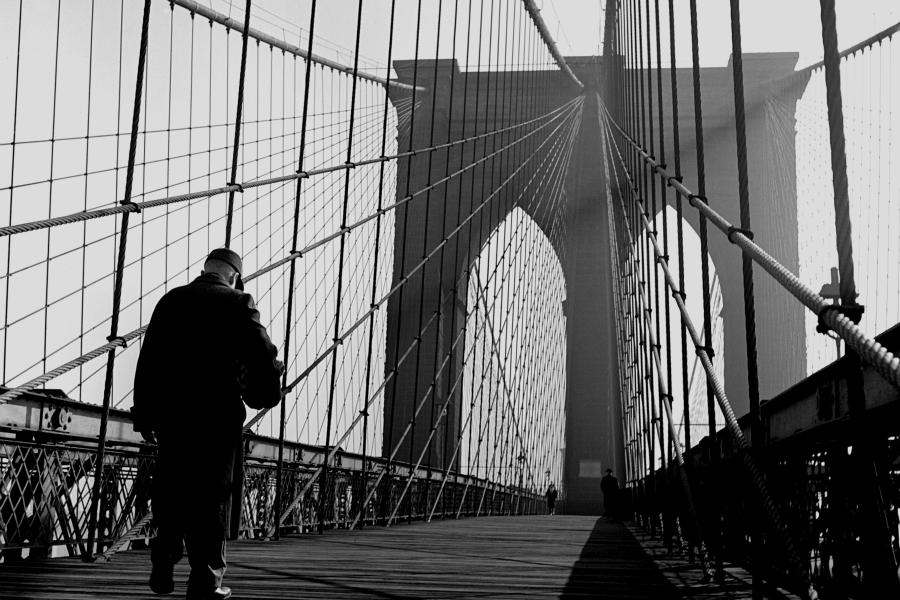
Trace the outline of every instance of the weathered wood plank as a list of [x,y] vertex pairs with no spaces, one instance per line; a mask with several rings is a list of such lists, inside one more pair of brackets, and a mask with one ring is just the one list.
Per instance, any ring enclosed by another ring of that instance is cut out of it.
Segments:
[[[466,519],[352,531],[332,531],[322,535],[293,536],[277,542],[244,541],[228,545],[229,570],[225,580],[239,599],[268,600],[370,598],[374,599],[451,598],[670,598],[678,596],[624,526],[591,517],[566,516],[470,518]],[[149,570],[148,551],[119,553],[108,563],[86,564],[72,558],[0,565],[0,598],[40,600],[59,598],[78,600],[93,598],[156,598],[145,585]],[[188,568],[185,560],[177,567],[175,597],[183,595]]]

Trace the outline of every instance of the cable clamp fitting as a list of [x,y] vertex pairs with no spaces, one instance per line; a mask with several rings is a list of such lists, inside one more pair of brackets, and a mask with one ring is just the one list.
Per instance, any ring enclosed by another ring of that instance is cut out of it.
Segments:
[[120,343],[123,348],[128,346],[127,341],[124,337],[120,336],[107,336],[106,340],[110,343]]
[[666,178],[666,183],[667,187],[672,187],[672,182],[674,181],[679,183],[683,183],[683,177],[679,175],[677,176],[670,176]]
[[674,401],[672,394],[668,393],[662,393],[664,394],[660,394],[660,399],[669,399],[670,401]]
[[653,172],[658,173],[665,170],[667,166],[665,163],[658,163],[654,165],[653,164],[652,170]]
[[699,200],[704,204],[708,204],[708,200],[706,196],[702,195],[695,194],[691,194],[687,196],[689,202],[692,206],[696,206],[695,200]]
[[348,160],[344,162],[344,164],[345,166],[351,169],[355,168],[358,165],[356,164],[358,163]]
[[126,206],[131,208],[130,212],[141,213],[142,211],[141,206],[131,200],[124,200],[120,202],[120,206]]
[[864,312],[865,308],[863,305],[854,303],[854,304],[841,305],[835,304],[825,306],[822,310],[818,312],[818,323],[816,329],[819,333],[825,334],[832,329],[825,321],[825,317],[828,312],[835,311],[851,320],[854,324],[858,324]]
[[658,264],[665,260],[667,264],[670,258],[669,254],[662,254],[656,257],[656,263]]
[[754,235],[751,230],[733,226],[729,226],[726,235],[730,243],[735,243],[732,237],[735,233],[740,233],[752,241],[754,239]]
[[684,291],[680,290],[673,290],[672,295],[674,297],[680,297],[684,302],[686,299],[686,295]]
[[238,188],[234,191],[237,191],[243,194],[245,190],[241,183],[233,182],[228,182],[226,185],[230,187],[234,187]]
[[696,355],[701,356],[704,352],[711,360],[715,355],[714,351],[711,346],[699,345],[695,345]]
[[296,172],[297,177],[302,179],[305,178],[309,178],[309,174],[307,171],[300,169],[299,168]]

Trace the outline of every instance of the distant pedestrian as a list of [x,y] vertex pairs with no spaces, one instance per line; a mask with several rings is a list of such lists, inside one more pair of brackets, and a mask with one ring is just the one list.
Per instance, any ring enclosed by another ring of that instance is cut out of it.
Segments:
[[619,510],[618,505],[619,485],[618,480],[612,473],[612,469],[607,469],[606,474],[601,480],[601,489],[604,499],[604,516],[616,519]]
[[242,260],[233,250],[221,248],[209,253],[200,276],[189,284],[171,290],[158,301],[145,334],[136,368],[132,414],[135,429],[149,442],[159,444],[151,491],[152,511],[158,534],[151,543],[152,570],[149,583],[151,590],[159,595],[174,591],[173,567],[182,557],[186,546],[191,569],[187,590],[188,600],[226,599],[232,595],[230,589],[221,585],[226,566],[225,546],[229,501],[236,485],[235,470],[239,473],[242,429],[246,414],[244,404],[257,409],[276,407],[280,400],[280,375],[284,366],[276,359],[277,352],[260,320],[252,297],[242,291]]
[[548,514],[552,515],[555,514],[555,506],[558,495],[558,491],[553,483],[550,483],[545,493],[545,496],[547,504]]

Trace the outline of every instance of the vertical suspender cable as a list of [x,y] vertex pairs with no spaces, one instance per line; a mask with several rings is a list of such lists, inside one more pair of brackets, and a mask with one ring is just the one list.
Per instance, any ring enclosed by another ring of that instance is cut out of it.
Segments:
[[[437,87],[440,43],[441,18],[443,5],[442,0],[438,0],[436,33],[435,38],[435,56],[432,77],[431,101],[428,146],[432,147],[434,143],[435,113],[438,93]],[[429,151],[428,155],[425,185],[428,189],[424,201],[425,206],[422,233],[422,247],[421,260],[428,260],[429,249],[428,247],[431,212],[432,172],[434,160],[434,151]],[[417,330],[420,336],[423,328],[425,294],[427,274],[427,265],[421,269],[419,291],[418,323]],[[413,388],[414,396],[417,397],[420,380],[421,358],[423,344],[421,338],[416,346],[416,355],[414,363],[414,381]],[[431,398],[429,422],[434,422],[434,414],[436,386],[433,381],[429,387]],[[429,441],[428,458],[426,466],[427,474],[425,489],[426,499],[431,479],[431,445]],[[408,462],[412,466],[415,449],[412,442],[415,434],[414,429],[411,433],[411,439]],[[438,331],[440,327],[439,322],[435,329],[436,344],[439,338]],[[411,482],[415,473],[411,466],[408,476]],[[414,506],[414,495],[410,495],[410,507]],[[413,510],[410,510],[408,516],[410,522],[413,516]],[[438,280],[438,289],[440,294],[440,280]],[[440,295],[437,302],[440,306]]]
[[[282,376],[282,389],[286,388],[290,362],[290,338],[292,326],[296,273],[296,264],[298,245],[300,206],[303,178],[298,178],[296,184],[292,230],[291,259],[289,269],[289,277],[283,354],[285,367]],[[276,484],[274,508],[274,535],[277,540],[280,535],[280,518],[283,501],[283,473],[287,398],[282,396],[280,409],[279,430],[279,443],[276,473]],[[309,109],[310,85],[312,66],[312,61],[307,57],[304,69],[304,90],[301,123],[301,135],[297,171],[302,172],[304,167]],[[312,0],[307,51],[307,56],[311,56],[314,38],[316,15],[316,0]]]
[[[237,179],[238,156],[240,147],[240,135],[242,120],[243,101],[245,80],[248,39],[252,0],[246,0],[244,26],[242,34],[242,51],[239,77],[235,124],[230,172],[230,178],[226,185],[235,186]],[[230,247],[232,239],[232,233],[234,198],[235,189],[229,190],[226,222],[225,247]]]
[[[435,387],[432,398],[436,397],[439,384],[438,362],[441,355],[441,347],[444,315],[443,308],[446,247],[442,245],[438,262],[438,287],[435,299],[437,306],[437,327],[433,360],[432,382]],[[440,462],[441,466],[441,491],[444,486],[447,475],[447,447],[449,443],[450,415],[448,410],[447,417],[443,424],[443,434],[441,438]],[[454,87],[456,68],[451,68],[449,83],[449,100],[447,114],[447,132],[446,141],[450,142],[452,135],[453,114],[455,91]],[[440,232],[441,240],[447,235],[447,215],[449,188],[449,183],[444,183],[443,191],[442,218]],[[455,60],[459,5],[459,0],[454,0],[453,26],[451,48],[451,56]],[[451,152],[447,149],[445,157],[444,168],[444,177],[449,173]],[[447,356],[450,366],[449,373],[454,373],[452,358],[452,350],[448,350]],[[424,519],[428,521],[432,519],[438,498]],[[451,393],[449,389],[452,377],[447,376],[448,387],[446,394],[449,403]],[[428,501],[431,496],[426,496],[425,510],[428,510]],[[449,340],[456,334],[451,327]],[[453,298],[451,294],[451,306],[453,306]],[[455,307],[450,314],[455,315]],[[431,461],[430,455],[428,461],[430,467]],[[444,510],[440,516],[444,517]],[[457,425],[461,422],[457,419]]]
[[[888,512],[881,484],[882,477],[874,460],[874,450],[863,417],[866,406],[860,359],[857,353],[848,349],[847,387],[853,444],[852,459],[858,472],[859,482],[853,500],[858,502],[861,523],[862,561],[865,588],[869,594],[884,594],[891,597],[900,594],[900,582],[897,575],[897,561],[891,540],[895,536],[884,516]],[[843,114],[840,66],[834,0],[820,0],[828,115],[833,183],[836,236],[841,304],[839,310],[855,323],[859,322],[864,308],[858,304],[855,282]]]
[[[402,329],[403,301],[405,289],[405,284],[399,288],[397,303],[398,308],[395,341],[394,359],[392,368],[389,374],[393,376],[391,388],[391,405],[388,411],[389,417],[385,425],[386,430],[384,451],[389,454],[393,446],[394,419],[400,375],[399,370],[401,333]],[[418,0],[417,9],[415,47],[413,70],[413,87],[411,97],[407,151],[412,152],[414,143],[416,101],[418,77],[418,61],[422,0]],[[386,475],[384,479],[385,483],[384,500],[381,507],[383,517],[387,518],[392,512],[390,506],[394,479],[392,471],[393,466],[390,454],[384,466]],[[409,203],[403,203],[403,225],[401,229],[400,269],[393,274],[395,278],[404,277],[406,265],[406,241],[408,229],[408,221]],[[412,162],[414,157],[410,155],[406,160],[406,182],[405,197],[410,196],[410,180],[412,169]]]
[[[733,91],[734,104],[740,216],[740,226],[748,236],[751,230],[748,177],[745,105],[743,78],[740,7],[740,0],[730,0],[731,18]],[[753,448],[759,448],[761,433],[759,407],[759,391],[753,265],[748,255],[742,253],[742,266],[745,334],[747,355],[746,362],[748,382],[749,408],[751,423],[751,443]],[[754,506],[751,510],[750,520],[751,524],[753,577],[752,592],[754,599],[761,599],[763,595],[761,572],[763,559],[763,551],[759,525],[760,513]]]
[[[699,35],[696,0],[690,0],[691,43],[692,53],[692,72],[694,99],[695,142],[697,165],[697,200],[709,204],[706,195],[705,166],[702,105],[700,81],[699,48]],[[701,214],[699,222],[701,265],[701,278],[703,306],[704,352],[711,362],[713,361],[709,265],[708,236],[707,219]],[[707,522],[712,523],[705,537],[715,558],[717,578],[724,577],[718,534],[719,522],[716,490],[713,482],[713,496],[708,502],[713,514],[707,516]],[[718,465],[718,445],[714,395],[711,387],[707,381],[706,388],[709,446],[712,464]]]
[[[336,343],[333,348],[331,354],[330,382],[326,418],[326,440],[323,456],[322,472],[320,478],[318,531],[323,534],[325,521],[325,506],[331,495],[329,487],[329,457],[331,440],[333,412],[336,384],[338,349],[340,345]],[[340,331],[343,286],[346,252],[346,243],[351,176],[353,169],[348,167],[345,171],[341,227],[339,246],[338,267],[333,338],[335,343],[342,339]],[[352,164],[356,105],[356,96],[358,77],[359,49],[360,44],[363,0],[358,0],[357,19],[354,52],[354,63],[352,75],[350,111],[348,127],[348,138],[345,164]]]
[[[112,392],[116,348],[108,350],[100,427],[93,479],[86,551],[83,557],[87,561],[93,559],[97,528],[99,502],[104,474],[105,447]],[[123,204],[131,204],[138,132],[141,112],[141,102],[145,73],[151,0],[145,0],[143,10],[142,26],[137,68],[131,132]],[[130,212],[122,212],[122,218],[114,286],[110,333],[107,339],[111,342],[119,338],[118,331],[127,244]]]
[[[676,69],[674,0],[669,0],[670,69],[672,102],[672,126],[675,181],[682,181],[681,165],[677,78]],[[685,455],[686,470],[690,471],[692,460],[691,418],[690,414],[687,343],[687,332],[684,323],[680,321],[680,338],[682,381],[682,396],[684,423]],[[683,198],[681,193],[675,187],[676,209],[677,241],[679,288],[675,293],[685,302],[686,296],[684,290],[685,286]],[[693,563],[695,540],[700,531],[688,530],[689,540],[688,546],[689,560]]]
[[[376,223],[376,235],[374,249],[374,260],[372,280],[372,292],[370,298],[370,306],[375,306],[377,299],[377,290],[379,259],[381,240],[381,226],[384,191],[385,162],[381,162],[379,168],[378,199]],[[363,413],[363,434],[361,488],[359,492],[359,498],[364,500],[367,496],[368,489],[367,442],[369,409],[364,405],[362,409]],[[369,315],[369,320],[365,382],[365,392],[363,398],[364,403],[370,396],[374,335],[374,323],[375,313]],[[384,89],[385,94],[383,107],[380,155],[384,157],[386,150],[388,114],[390,101],[389,88]],[[387,58],[386,63],[390,69],[392,57],[394,38],[394,29],[396,10],[396,0],[392,0],[391,4]],[[364,515],[359,522],[359,527],[363,527],[365,523],[365,506],[360,506],[358,511]]]
[[[660,23],[660,1],[655,0],[655,32],[657,63],[657,86],[660,162],[665,165],[666,159],[663,101],[661,28]],[[660,392],[661,407],[667,401],[671,407],[672,397],[671,393],[672,385],[671,320],[669,301],[665,294],[660,292],[657,279],[656,301],[657,319],[657,345],[660,340],[659,330],[660,302],[664,303],[664,318],[666,349],[666,369],[665,373],[666,389],[666,397]],[[666,260],[669,260],[669,236],[667,195],[665,187],[660,183],[660,211],[662,216],[663,234],[663,252]],[[674,536],[673,525],[673,507],[671,502],[666,502],[667,515],[664,519],[664,538],[669,549]],[[664,455],[663,465],[672,465],[675,439],[673,435],[676,431],[673,426],[665,447],[661,451]],[[664,481],[667,486],[669,479],[668,475],[664,475]]]

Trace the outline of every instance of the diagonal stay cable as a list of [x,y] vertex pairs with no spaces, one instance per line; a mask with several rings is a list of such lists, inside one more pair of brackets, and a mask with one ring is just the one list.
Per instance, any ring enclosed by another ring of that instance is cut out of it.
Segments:
[[[497,152],[503,152],[520,143],[546,127],[579,100],[577,96],[561,106],[538,117],[503,128],[426,148],[414,149],[387,156],[382,156],[354,162],[348,162],[310,170],[297,172],[287,175],[238,183],[146,201],[123,204],[106,208],[79,212],[46,219],[0,227],[0,237],[7,236],[129,212],[139,212],[145,209],[221,195],[293,180],[306,178],[425,154],[467,143],[474,143],[482,139],[525,127],[544,120],[549,120],[539,127],[501,148]],[[472,163],[426,188],[418,191],[422,193],[466,172],[494,155],[488,155],[476,163]],[[399,202],[384,208],[382,212],[387,212],[403,204]],[[369,218],[352,226],[356,226],[375,218],[372,214]]]
[[[685,452],[672,413],[672,404],[673,398],[670,392],[669,379],[664,374],[659,353],[659,343],[650,322],[649,311],[643,290],[638,291],[639,307],[647,323],[648,340],[658,377],[659,396],[666,415],[671,440],[676,445],[674,455],[678,466],[679,476],[688,509],[688,514],[694,531],[700,531],[698,514],[687,472],[684,457]],[[612,152],[608,130],[601,127],[602,145],[607,148],[603,155],[603,162],[605,174],[605,192],[607,196],[609,235],[611,251],[611,265],[619,265],[618,250],[614,242],[618,236],[613,215],[613,201],[609,183],[609,156]],[[631,233],[631,225],[626,211],[622,210],[622,216],[626,225],[623,229],[627,235],[628,247],[635,247],[635,242]],[[704,572],[709,568],[701,538],[700,561]],[[659,429],[660,441],[663,437],[662,426],[656,412],[656,405],[653,404],[653,417]],[[619,298],[614,294],[617,309],[615,318],[620,319],[622,313],[619,309]],[[613,169],[618,189],[622,191],[615,168]],[[602,119],[600,104],[598,99],[598,118]],[[618,286],[614,277],[614,286],[618,292]]]
[[743,232],[706,204],[688,188],[674,177],[616,124],[609,116],[608,110],[604,107],[608,121],[638,153],[644,162],[664,181],[686,197],[690,205],[700,212],[735,245],[765,270],[783,287],[834,331],[887,381],[900,389],[900,359],[867,334],[848,317],[832,309],[832,304],[799,280],[797,276],[768,253]]
[[[648,216],[648,211],[642,199],[636,196],[635,200],[643,229],[652,246],[657,261],[663,272],[666,284],[672,294],[707,376],[707,381],[726,420],[726,426],[740,452],[742,461],[748,472],[774,530],[786,548],[794,575],[803,586],[804,591],[811,600],[819,597],[812,586],[797,544],[772,495],[747,442],[721,380],[716,373],[702,340],[689,314],[685,303],[671,273]],[[638,189],[620,153],[617,142],[610,135],[606,138],[612,142],[630,188]],[[609,112],[598,111],[602,126],[611,132]],[[710,209],[710,214],[706,215],[715,225],[721,217]],[[704,202],[691,203],[696,206],[701,205],[708,209]],[[654,162],[653,171],[662,170]]]
[[[565,156],[562,152],[557,152],[554,158],[555,164],[551,165],[551,176],[558,173],[557,172],[560,166],[563,166],[563,173],[568,164],[568,160],[571,155],[572,144],[575,136],[578,130],[578,123],[581,122],[577,119],[573,121],[573,122],[567,137],[566,140]],[[426,447],[430,442],[440,422],[444,415],[449,404],[452,399],[452,389],[451,392],[447,394],[447,398],[442,407],[437,420],[433,425],[431,429],[431,434],[426,442]],[[407,484],[401,495],[401,499],[403,498],[411,486],[415,472],[415,470],[411,470]],[[502,364],[508,356],[508,351],[507,353],[507,357],[503,357],[495,347],[497,354],[498,362]],[[514,412],[514,407],[510,402],[510,396],[508,386],[505,386],[507,393],[507,403]],[[487,327],[491,329],[491,335],[493,339],[493,329],[486,315],[485,323],[487,324]],[[488,276],[486,281],[490,281],[497,272],[497,267]],[[416,464],[416,469],[419,466],[424,456],[424,451]],[[521,442],[522,438],[519,432],[518,423],[516,423],[517,435]],[[459,448],[459,440],[454,451],[454,460]],[[443,480],[439,495],[442,491],[446,482],[446,479]],[[508,272],[503,278],[501,284],[506,281],[509,274]],[[388,524],[395,515],[396,509],[388,520]],[[449,359],[450,354],[448,352],[445,356],[445,360]],[[522,242],[516,247],[516,252],[518,252]],[[555,178],[558,182],[561,178],[558,174]],[[477,270],[477,264],[473,265],[473,270]],[[504,256],[509,246],[507,244],[507,247],[504,251]],[[493,397],[490,401],[490,405],[493,405]],[[530,186],[531,181],[530,180],[526,187],[526,188]],[[474,286],[480,290],[480,285]],[[433,508],[430,514],[433,514],[434,510]],[[557,196],[554,201],[555,205],[555,200],[559,200]],[[478,389],[480,394],[481,385]],[[437,500],[435,500],[435,505],[436,507]],[[499,387],[496,392],[499,393]],[[551,198],[555,195],[551,194]],[[495,294],[494,300],[496,300],[496,296]],[[504,384],[505,382],[505,375],[504,377]],[[466,491],[468,488],[467,484]],[[501,369],[501,374],[503,373]],[[533,181],[534,176],[532,178]]]
[[[289,44],[253,28],[248,28],[247,34],[256,40],[283,51],[348,75],[354,74],[354,68],[322,56],[312,53],[297,46]],[[244,33],[244,28],[240,22],[214,10],[194,0],[170,0],[170,2],[208,19],[212,22],[216,22],[240,33]],[[366,73],[358,72],[357,77],[388,86],[406,90],[417,89],[424,92],[424,88],[415,88],[411,85]]]
[[[117,347],[125,347],[128,342],[142,335],[147,330],[145,325],[64,364],[0,395],[0,404],[5,403],[59,376],[92,360]],[[453,230],[427,255],[392,288],[367,312],[332,344],[338,344],[357,328],[363,324],[370,313],[379,309],[381,305],[409,280],[409,278],[433,258],[437,251],[444,247],[450,238],[454,237],[471,218],[485,206],[483,202],[469,217]],[[328,354],[322,354],[305,371],[288,386],[286,391],[290,391],[312,371]],[[381,211],[385,212],[424,192],[420,190]],[[570,107],[568,116],[581,107],[580,97],[565,105]],[[272,269],[271,265],[250,275],[244,279],[246,283]],[[538,148],[542,148],[566,121],[564,119],[547,137]],[[509,148],[540,130],[536,129],[508,146]],[[538,153],[536,151],[516,170],[515,174]],[[450,176],[450,178],[472,167],[474,163]],[[444,178],[432,185],[439,185],[449,178]],[[290,257],[278,262],[283,264],[289,261]],[[310,247],[302,249],[301,253],[309,252]],[[349,227],[359,226],[359,222]],[[340,233],[328,237],[338,237]],[[313,248],[322,244],[317,242]],[[508,183],[509,179],[502,184]]]
[[[474,407],[476,397],[480,395],[482,390],[484,381],[480,382],[478,391],[473,390],[471,397],[471,402],[468,415],[466,421],[462,426],[457,437],[457,441],[452,455],[445,468],[442,478],[442,482],[437,494],[431,511],[428,520],[431,520],[436,510],[438,502],[442,495],[447,483],[447,474],[452,470],[460,451],[462,443],[462,435],[468,428],[475,412]],[[541,194],[554,198],[553,207],[548,207],[545,212],[551,211],[558,206],[561,198],[561,185],[562,177],[556,177],[556,182],[555,189],[551,190],[549,194]],[[560,161],[556,166],[556,170],[562,168],[562,172],[567,172],[569,161],[572,151],[571,145],[567,151],[567,155],[564,161]],[[467,482],[462,494],[463,502],[468,491],[469,486],[471,482]],[[489,401],[488,411],[490,411],[493,405],[494,396]],[[517,323],[517,329],[512,338],[517,337],[519,323]],[[515,252],[517,253],[523,242],[520,241]],[[452,394],[454,390],[450,389],[447,393],[448,396]],[[533,250],[533,246],[529,252],[529,258]],[[493,275],[493,273],[488,276],[489,280]],[[505,248],[502,254],[507,253]],[[529,201],[529,210],[531,205]],[[483,436],[483,429],[481,433]],[[533,480],[533,474],[531,476]]]
[[[564,121],[539,145],[531,155],[489,195],[453,230],[389,292],[346,331],[339,337],[293,382],[281,393],[287,393],[328,356],[333,346],[341,344],[352,332],[366,322],[372,312],[376,310],[396,291],[401,288],[412,275],[426,264],[446,243],[484,208],[528,164],[553,137],[566,121]],[[340,445],[363,418],[363,412],[359,413],[343,436],[336,441],[333,448],[323,457],[323,464],[319,466],[319,470],[337,454]],[[288,504],[278,519],[279,524],[285,519],[311,486],[316,477],[314,475],[295,496],[294,500]],[[363,410],[367,411],[373,401],[384,387],[384,382],[366,404]],[[262,410],[244,428],[252,427],[268,410]],[[397,441],[394,454],[405,437],[405,434]],[[424,405],[424,398],[418,409]],[[412,345],[406,355],[413,349]],[[384,476],[383,471],[378,480]],[[430,325],[432,318],[426,326]],[[578,103],[579,109],[582,103]]]

